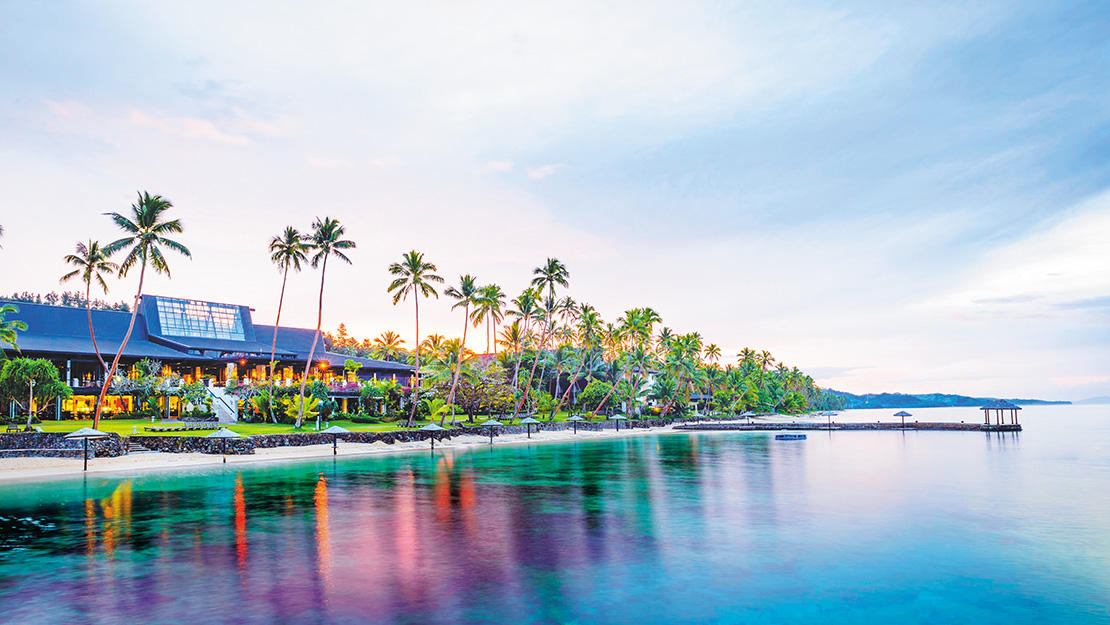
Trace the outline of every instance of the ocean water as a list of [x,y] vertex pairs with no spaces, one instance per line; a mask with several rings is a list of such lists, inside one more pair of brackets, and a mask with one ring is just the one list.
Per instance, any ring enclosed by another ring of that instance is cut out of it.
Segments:
[[[399,454],[381,457],[167,471],[0,485],[0,623],[629,623],[1110,623],[1110,406],[1026,407],[1021,434],[950,432],[810,432],[806,441],[775,441],[772,433],[729,432],[640,436],[614,440]],[[978,421],[975,409],[911,410],[922,420]],[[888,420],[891,411],[852,411],[839,420]]]

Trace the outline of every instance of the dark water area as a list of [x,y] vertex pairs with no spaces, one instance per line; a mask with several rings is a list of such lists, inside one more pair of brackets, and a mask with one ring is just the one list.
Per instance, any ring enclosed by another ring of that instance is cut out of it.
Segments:
[[0,623],[707,623],[1110,623],[1110,406],[1027,408],[1020,435],[955,432],[815,432],[804,441],[774,441],[774,432],[722,432],[629,437],[613,440],[398,454],[374,457],[153,472],[0,485]]

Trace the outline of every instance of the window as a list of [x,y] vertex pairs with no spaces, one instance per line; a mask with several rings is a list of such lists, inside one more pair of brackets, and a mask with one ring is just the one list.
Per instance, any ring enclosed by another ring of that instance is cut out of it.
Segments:
[[230,305],[190,300],[183,300],[164,298],[156,298],[156,305],[162,333],[168,336],[233,340],[245,340],[244,330],[239,307]]

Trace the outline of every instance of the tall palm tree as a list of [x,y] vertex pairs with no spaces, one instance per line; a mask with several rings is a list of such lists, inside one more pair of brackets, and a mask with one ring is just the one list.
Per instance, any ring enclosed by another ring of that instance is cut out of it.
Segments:
[[433,273],[437,270],[433,263],[425,262],[422,254],[414,250],[405,254],[400,263],[392,263],[389,267],[389,273],[395,277],[386,290],[393,294],[393,305],[406,298],[410,293],[414,295],[416,340],[415,341],[415,371],[413,387],[412,408],[408,423],[410,427],[415,419],[416,410],[418,405],[420,357],[419,322],[419,298],[431,295],[438,299],[439,295],[432,283],[444,283],[443,278]]
[[521,335],[521,348],[518,353],[513,375],[513,381],[514,393],[518,385],[520,365],[524,354],[524,349],[528,345],[531,325],[537,314],[539,295],[534,288],[528,287],[517,297],[511,301],[517,308],[507,310],[507,315],[517,317],[513,324]]
[[97,428],[107,392],[133,330],[142,295],[146,269],[149,264],[154,271],[170,277],[170,270],[161,247],[191,258],[191,252],[183,245],[164,236],[183,232],[183,227],[179,220],[163,221],[164,213],[174,206],[168,199],[144,191],[138,195],[138,201],[131,206],[130,216],[113,213],[106,213],[118,227],[128,235],[104,247],[105,255],[111,255],[118,251],[129,249],[127,255],[119,265],[119,275],[124,278],[136,264],[140,264],[140,275],[128,329],[105,379],[95,410],[93,428]]
[[492,345],[496,356],[497,345],[496,334],[496,325],[500,323],[504,317],[502,310],[505,303],[505,296],[500,286],[492,284],[481,288],[475,310],[473,314],[473,320],[475,327],[484,321],[486,325],[486,336],[487,342],[486,353],[490,353],[491,325],[494,340]]
[[596,352],[600,350],[601,339],[600,330],[602,322],[599,314],[591,305],[583,303],[579,307],[577,314],[578,326],[575,334],[579,345],[578,364],[571,378],[566,391],[560,399],[553,413],[556,414],[569,396],[576,383],[582,369],[593,357]]
[[106,374],[108,367],[101,355],[97,346],[91,315],[91,284],[95,281],[102,289],[105,295],[109,291],[103,275],[118,272],[118,265],[109,261],[109,256],[100,245],[98,241],[89,240],[88,245],[80,242],[76,244],[75,254],[71,254],[64,257],[65,262],[77,268],[61,277],[60,283],[65,283],[79,276],[86,285],[86,306],[91,340],[97,358],[102,366],[102,369]]
[[[464,325],[462,337],[462,349],[457,361],[448,399],[448,404],[453,406],[455,393],[463,361],[462,354],[465,350],[467,331],[470,321],[470,307],[480,303],[481,292],[474,276],[468,274],[460,277],[460,282],[458,288],[452,286],[445,289],[445,294],[455,300],[452,310],[462,307],[464,308]],[[445,419],[446,413],[441,417],[441,425]]]
[[273,414],[273,384],[276,349],[276,341],[289,269],[299,272],[303,262],[307,262],[307,253],[310,247],[301,234],[292,226],[287,226],[282,234],[273,236],[269,244],[269,250],[271,254],[271,260],[282,273],[283,277],[274,329],[269,370],[269,396],[271,400],[267,405],[271,420],[276,421]]
[[321,278],[318,305],[318,322],[301,381],[298,406],[298,415],[294,426],[298,428],[303,424],[305,389],[308,375],[311,368],[315,348],[321,334],[322,318],[322,308],[327,262],[331,255],[351,264],[351,260],[341,251],[356,248],[356,243],[342,238],[345,234],[345,228],[336,220],[329,217],[316,219],[312,226],[312,233],[305,238],[309,246],[308,251],[312,251],[311,267],[321,267]]
[[27,330],[27,324],[20,320],[5,321],[5,316],[10,313],[18,312],[18,307],[12,304],[2,304],[0,307],[0,358],[5,357],[2,347],[2,343],[6,343],[10,345],[18,351],[19,350],[17,332]]
[[540,360],[539,356],[541,351],[545,349],[548,335],[551,330],[551,318],[557,307],[557,301],[555,297],[555,286],[559,285],[565,288],[569,287],[569,273],[564,264],[557,259],[549,257],[543,266],[533,269],[533,276],[532,285],[541,294],[546,287],[548,292],[544,315],[544,324],[541,330],[541,338],[537,352],[537,356],[534,360],[524,392],[514,411],[514,419],[526,401],[534,378],[536,368]]

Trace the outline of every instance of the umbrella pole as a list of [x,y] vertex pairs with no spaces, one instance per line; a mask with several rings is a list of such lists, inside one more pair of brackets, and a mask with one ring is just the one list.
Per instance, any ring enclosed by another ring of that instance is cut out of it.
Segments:
[[82,440],[84,440],[84,466],[83,471],[87,471],[88,459],[88,438],[86,437]]
[[226,463],[226,440],[225,438],[222,444],[223,458],[223,463]]
[[337,435],[333,435],[333,455],[337,455]]

